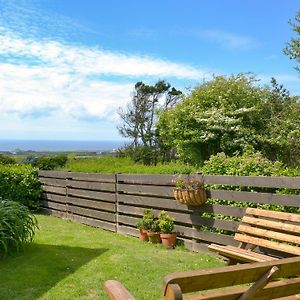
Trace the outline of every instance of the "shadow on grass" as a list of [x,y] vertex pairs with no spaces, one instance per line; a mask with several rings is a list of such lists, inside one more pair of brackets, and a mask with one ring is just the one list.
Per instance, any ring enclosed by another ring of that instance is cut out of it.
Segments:
[[56,245],[46,245],[33,243],[27,246],[23,253],[6,257],[5,259],[0,260],[0,299],[36,299],[42,295],[64,278],[74,273],[79,268],[108,250],[103,248],[97,249],[93,249],[78,247],[72,247]]

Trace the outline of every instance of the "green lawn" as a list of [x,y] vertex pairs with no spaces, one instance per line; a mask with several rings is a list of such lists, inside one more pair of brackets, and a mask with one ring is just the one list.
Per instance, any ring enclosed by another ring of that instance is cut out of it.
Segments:
[[168,273],[172,272],[220,266],[224,263],[209,254],[190,252],[181,248],[173,250],[166,250],[160,245],[155,245],[140,241],[136,238],[113,233],[49,216],[37,215],[40,229],[37,233],[34,243],[27,246],[23,253],[12,255],[0,261],[0,300],[25,299],[108,299],[103,290],[103,282],[108,279],[116,279],[120,281],[134,294],[137,299],[162,299],[160,288],[163,276]]

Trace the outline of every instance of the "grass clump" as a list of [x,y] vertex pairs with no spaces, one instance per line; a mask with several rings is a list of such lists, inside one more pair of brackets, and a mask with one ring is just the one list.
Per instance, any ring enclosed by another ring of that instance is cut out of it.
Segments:
[[5,200],[0,200],[0,255],[5,256],[10,251],[16,250],[17,252],[23,247],[24,243],[31,242],[33,239],[37,226],[37,222],[36,218],[32,215],[30,215],[29,209],[23,205],[17,202]]
[[79,172],[112,173],[147,174],[183,174],[195,172],[196,168],[184,163],[180,162],[159,163],[156,165],[145,165],[136,163],[128,157],[123,157],[104,156],[100,157],[96,157],[76,158],[69,157],[68,161],[65,167],[60,169],[75,172]]

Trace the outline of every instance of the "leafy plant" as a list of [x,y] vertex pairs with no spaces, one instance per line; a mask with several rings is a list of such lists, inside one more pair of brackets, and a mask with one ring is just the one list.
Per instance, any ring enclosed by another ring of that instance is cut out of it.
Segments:
[[163,233],[168,234],[173,232],[175,224],[175,219],[173,218],[164,211],[161,211],[159,215],[159,225],[161,233]]
[[176,188],[190,190],[203,188],[203,182],[196,179],[192,177],[188,176],[184,177],[180,175],[180,176],[177,177],[175,184]]
[[153,211],[150,209],[145,209],[143,215],[142,219],[141,219],[137,222],[136,227],[139,229],[151,230],[151,228],[155,219],[155,217]]
[[1,154],[0,155],[0,164],[4,164],[2,165],[9,164],[16,164],[15,158],[14,160],[12,157],[11,157],[7,155]]
[[29,165],[0,165],[0,198],[18,202],[26,206],[30,209],[38,209],[40,201],[40,196],[41,192],[37,169]]
[[0,253],[4,256],[11,250],[19,251],[24,243],[31,242],[34,236],[35,231],[38,227],[36,218],[32,215],[31,216],[28,208],[21,204],[13,201],[5,200],[0,200]]

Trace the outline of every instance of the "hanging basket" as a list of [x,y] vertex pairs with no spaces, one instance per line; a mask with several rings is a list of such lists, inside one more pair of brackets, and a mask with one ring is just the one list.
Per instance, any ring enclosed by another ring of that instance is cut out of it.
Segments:
[[192,189],[185,189],[175,188],[174,191],[174,196],[176,200],[182,204],[188,205],[192,205],[197,206],[202,205],[207,201],[207,197],[206,192],[204,188]]

